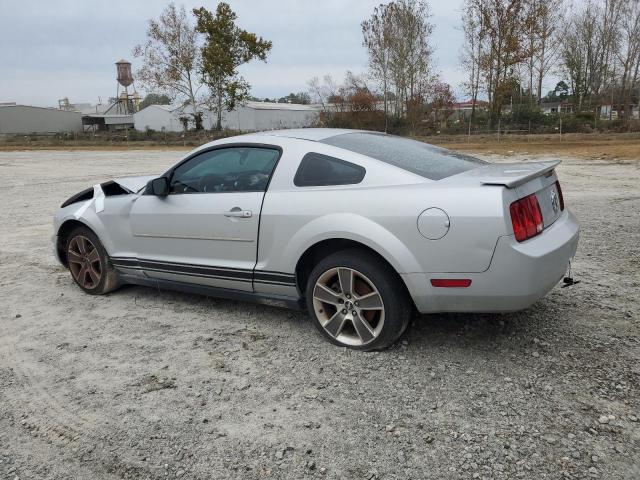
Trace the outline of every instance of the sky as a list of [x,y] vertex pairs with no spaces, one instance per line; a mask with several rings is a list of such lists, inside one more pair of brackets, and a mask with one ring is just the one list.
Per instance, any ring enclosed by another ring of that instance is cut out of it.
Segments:
[[[57,100],[67,96],[72,103],[105,101],[116,94],[115,62],[122,58],[132,61],[134,69],[140,65],[131,53],[134,46],[145,42],[148,19],[158,17],[169,0],[116,0],[98,1],[76,0],[0,0],[0,102],[45,106],[57,106]],[[252,95],[260,98],[284,96],[291,92],[306,91],[309,78],[330,74],[336,79],[342,79],[348,69],[358,74],[366,71],[367,57],[362,41],[360,24],[382,0],[229,0],[231,6],[238,16],[238,25],[273,42],[273,47],[266,64],[258,61],[242,67],[241,73],[252,86]],[[459,52],[462,42],[460,27],[460,11],[462,0],[431,0],[432,16],[431,21],[435,26],[431,44],[435,47],[434,68],[462,96],[458,87],[464,76],[458,65]],[[217,1],[175,0],[177,6],[184,4],[188,10],[202,6],[214,11]]]

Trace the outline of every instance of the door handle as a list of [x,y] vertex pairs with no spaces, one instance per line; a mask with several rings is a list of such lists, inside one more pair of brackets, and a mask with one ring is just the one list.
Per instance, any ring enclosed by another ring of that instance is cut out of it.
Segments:
[[226,217],[230,217],[251,218],[253,213],[249,210],[243,210],[238,207],[235,207],[229,211],[225,212],[224,215]]

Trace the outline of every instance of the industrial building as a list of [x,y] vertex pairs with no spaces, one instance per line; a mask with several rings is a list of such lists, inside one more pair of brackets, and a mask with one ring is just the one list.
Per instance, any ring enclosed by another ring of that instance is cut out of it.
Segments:
[[82,123],[82,114],[78,112],[61,110],[53,108],[49,108],[21,105],[0,105],[0,134],[26,134],[41,133],[46,134],[68,132],[80,132],[83,130]]
[[94,113],[92,112],[83,115],[82,122],[86,130],[125,130],[134,127],[134,122],[133,115],[138,109],[140,101],[140,97],[137,92],[134,85],[134,81],[131,69],[131,63],[123,59],[115,63],[117,74],[117,93],[114,102],[103,111]]
[[314,105],[262,102],[249,102],[241,106],[230,112],[223,112],[223,127],[234,130],[247,131],[258,131],[280,129],[309,127],[315,124],[321,109],[320,106]]
[[[114,131],[132,129],[143,131],[150,129],[158,131],[180,132],[186,129],[194,129],[193,107],[181,105],[177,106],[153,105],[139,111],[140,97],[136,91],[130,63],[124,59],[116,62],[116,97],[110,101],[110,105],[72,104],[67,97],[58,101],[58,109],[9,104],[0,104],[0,134],[47,134],[64,132],[101,131]],[[222,128],[241,131],[259,131],[313,126],[317,121],[321,109],[320,105],[309,105],[250,101],[237,106],[232,112],[222,111]],[[201,111],[204,129],[211,130],[215,127],[217,119],[215,112],[202,107]]]
[[[222,128],[243,131],[258,131],[278,129],[310,127],[316,123],[320,110],[320,106],[295,104],[263,102],[249,101],[230,112],[223,111],[222,120]],[[133,115],[135,129],[143,131],[148,129],[178,132],[185,130],[182,118],[189,118],[189,128],[193,128],[192,111],[190,107],[163,105],[151,105]],[[215,126],[216,120],[215,113],[209,110],[203,110],[203,128],[209,130]]]
[[[192,109],[187,107],[172,105],[151,105],[137,112],[133,115],[134,123],[134,129],[144,131],[148,129],[159,131],[176,132],[180,132],[184,130],[184,126],[181,118],[186,117],[189,119],[189,128],[193,127]],[[208,129],[212,129],[212,123],[209,112],[203,112],[203,128]]]

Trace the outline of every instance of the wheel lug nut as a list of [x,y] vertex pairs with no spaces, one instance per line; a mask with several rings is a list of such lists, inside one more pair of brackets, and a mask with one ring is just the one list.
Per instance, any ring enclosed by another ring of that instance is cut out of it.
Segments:
[[351,297],[351,295],[349,294],[347,294],[345,295],[347,299],[350,299]]
[[351,313],[353,316],[356,316],[356,311],[354,310],[352,310]]
[[342,312],[342,314],[347,314],[347,310],[345,309],[343,309]]
[[359,306],[359,302],[357,300],[355,303],[354,301],[355,306]]
[[344,300],[343,299],[339,299],[338,301],[340,304],[344,303]]

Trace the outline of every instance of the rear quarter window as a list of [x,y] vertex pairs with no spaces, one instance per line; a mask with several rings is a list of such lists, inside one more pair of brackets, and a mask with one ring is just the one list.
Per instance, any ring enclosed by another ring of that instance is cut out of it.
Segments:
[[366,170],[361,166],[333,157],[317,153],[308,153],[303,158],[294,178],[294,184],[299,187],[341,185],[357,184],[361,182],[366,174]]
[[379,160],[432,180],[438,180],[479,167],[487,163],[482,160],[418,141],[391,135],[376,133],[349,133],[330,137],[320,142],[341,148]]

